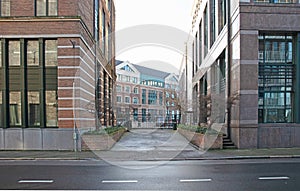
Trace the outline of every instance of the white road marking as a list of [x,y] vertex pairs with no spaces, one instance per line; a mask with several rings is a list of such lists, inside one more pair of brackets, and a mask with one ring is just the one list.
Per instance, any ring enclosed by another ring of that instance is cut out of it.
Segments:
[[102,183],[138,183],[138,181],[136,180],[102,180]]
[[287,176],[282,176],[278,177],[259,177],[259,180],[286,180],[291,179]]
[[54,182],[54,180],[37,180],[31,179],[33,180],[20,180],[17,182],[21,184],[24,183],[45,183],[50,184]]
[[180,182],[210,182],[213,180],[209,178],[206,179],[181,179]]

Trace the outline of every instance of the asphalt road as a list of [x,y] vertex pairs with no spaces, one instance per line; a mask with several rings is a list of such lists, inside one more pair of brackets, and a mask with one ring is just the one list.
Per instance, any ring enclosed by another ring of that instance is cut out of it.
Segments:
[[215,161],[170,161],[162,165],[157,162],[124,162],[118,166],[99,161],[0,161],[0,188],[5,189],[34,190],[53,189],[68,190],[66,189],[103,190],[199,190],[237,191],[268,190],[277,191],[281,190],[296,191],[300,190],[300,159],[270,159],[268,160],[228,160],[223,161],[219,160]]

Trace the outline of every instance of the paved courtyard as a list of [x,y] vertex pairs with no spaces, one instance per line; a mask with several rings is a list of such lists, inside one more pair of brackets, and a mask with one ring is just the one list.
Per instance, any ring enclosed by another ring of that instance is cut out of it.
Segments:
[[106,158],[110,160],[155,160],[160,159],[169,160],[183,158],[196,157],[200,157],[205,152],[198,149],[189,144],[189,142],[181,135],[176,131],[169,129],[132,129],[123,136],[114,146],[110,151],[95,151],[96,154],[105,159]]

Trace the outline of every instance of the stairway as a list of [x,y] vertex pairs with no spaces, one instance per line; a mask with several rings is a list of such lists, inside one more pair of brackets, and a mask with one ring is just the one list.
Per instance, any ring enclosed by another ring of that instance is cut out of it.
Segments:
[[232,141],[232,140],[225,135],[223,137],[223,149],[237,149],[237,148]]

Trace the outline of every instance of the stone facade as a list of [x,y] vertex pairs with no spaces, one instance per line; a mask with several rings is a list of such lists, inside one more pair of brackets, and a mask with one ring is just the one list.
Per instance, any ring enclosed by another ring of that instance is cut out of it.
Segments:
[[[300,21],[299,11],[300,5],[298,2],[280,3],[281,4],[267,2],[263,3],[252,0],[228,1],[232,3],[226,8],[225,17],[222,13],[222,3],[228,2],[220,0],[213,1],[201,0],[195,2],[194,10],[195,14],[193,21],[194,48],[190,47],[199,57],[193,57],[194,72],[193,83],[194,99],[204,94],[202,80],[207,82],[206,94],[213,95],[216,84],[212,83],[218,73],[214,73],[213,67],[218,67],[222,74],[222,62],[223,62],[225,71],[222,76],[226,84],[224,102],[226,106],[223,111],[226,117],[222,123],[226,124],[228,129],[227,133],[238,148],[291,147],[300,146],[298,142],[293,140],[300,135],[297,129],[300,128],[299,113],[299,108],[297,101],[293,102],[294,119],[294,123],[275,123],[271,124],[259,123],[258,113],[259,107],[258,99],[259,95],[258,78],[259,80],[259,62],[258,58],[259,44],[259,36],[266,33],[271,35],[286,34],[291,34],[297,40]],[[295,53],[295,59],[293,63],[299,68],[299,54],[296,53],[297,49]],[[299,84],[299,73],[295,73],[295,84]],[[205,10],[207,15],[210,13],[207,26],[205,26]],[[194,122],[197,123],[199,119],[199,113],[197,113]],[[299,88],[295,88],[295,96],[299,95]],[[208,38],[209,43],[205,48],[205,38]],[[226,19],[225,26],[220,23],[222,19]],[[195,49],[196,41],[202,43]],[[236,98],[233,103],[229,102],[232,98]],[[203,39],[199,41],[199,32],[201,35]],[[206,47],[208,50],[207,54],[204,52]],[[299,45],[295,42],[295,49]],[[205,33],[205,27],[209,29]],[[215,7],[214,13],[212,8]],[[212,42],[213,35],[215,38]]]
[[[36,16],[37,9],[35,5],[35,1],[19,0],[10,0],[10,15],[5,17],[0,17],[0,37],[4,43],[12,39],[24,39],[25,43],[29,39],[43,40],[46,39],[53,39],[57,40],[57,70],[55,75],[57,75],[57,94],[56,98],[57,106],[57,125],[56,129],[46,127],[45,129],[31,129],[27,124],[23,124],[24,129],[12,128],[9,124],[9,114],[3,115],[0,121],[1,137],[1,149],[23,149],[38,150],[43,149],[48,150],[73,149],[73,129],[75,125],[80,135],[81,129],[93,129],[102,125],[107,126],[113,125],[113,98],[112,94],[116,78],[114,56],[115,52],[114,48],[115,36],[109,37],[115,30],[115,9],[113,0],[99,0],[99,8],[94,7],[94,0],[57,0],[57,14],[49,16],[45,15],[41,16]],[[94,16],[95,8],[100,12],[97,23]],[[4,88],[0,86],[1,93],[5,96]],[[27,141],[30,137],[35,137],[34,139]],[[8,127],[3,130],[1,127]],[[106,40],[102,40],[103,36]],[[47,79],[45,81],[47,87]]]

